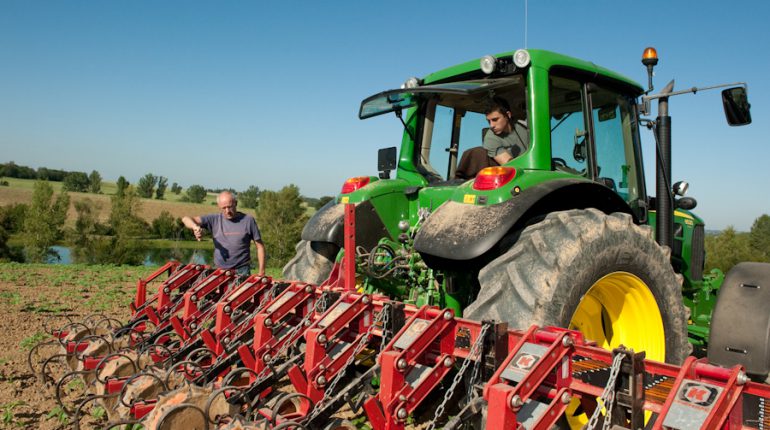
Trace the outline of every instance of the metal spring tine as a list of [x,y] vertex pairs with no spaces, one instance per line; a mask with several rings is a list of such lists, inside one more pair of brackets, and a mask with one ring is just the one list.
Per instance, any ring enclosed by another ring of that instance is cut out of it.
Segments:
[[128,426],[141,425],[141,420],[123,420],[109,424],[108,422],[108,427],[107,427],[103,430],[110,430],[114,429],[119,426]]
[[167,383],[159,376],[153,373],[145,371],[143,371],[133,375],[127,379],[120,390],[118,399],[120,403],[127,408],[131,408],[135,403],[128,404],[124,402],[124,397],[128,386],[135,380],[143,376],[147,376],[155,379],[160,382],[163,388],[164,392],[169,390]]
[[[239,393],[241,398],[243,398],[244,391],[242,387],[227,385],[223,385],[222,387],[214,391],[209,396],[206,402],[204,409],[204,414],[209,423],[217,425],[219,424],[219,419],[215,420],[211,420],[210,411],[212,404],[213,406],[214,401],[220,394],[224,394],[228,391],[235,391]],[[226,399],[226,401],[230,402],[230,399]]]
[[41,375],[44,383],[47,383],[49,381],[53,382],[55,378],[50,377],[46,374],[46,370],[49,364],[55,359],[60,358],[64,358],[65,360],[69,357],[68,354],[55,354],[47,359],[43,364],[41,371]]
[[80,418],[81,412],[87,403],[97,400],[101,399],[105,399],[115,397],[118,393],[111,393],[113,394],[92,395],[83,400],[75,411],[72,421],[73,427],[74,425],[74,430],[79,430]]
[[107,360],[116,357],[123,357],[129,360],[133,368],[133,371],[136,372],[139,370],[138,365],[134,360],[125,353],[121,351],[118,351],[107,355],[100,360],[95,369],[95,380],[102,384],[106,384],[106,379],[100,379],[100,372]]
[[60,343],[55,339],[51,339],[44,341],[37,344],[32,348],[31,348],[27,356],[27,362],[28,366],[33,374],[37,376],[37,373],[32,362],[32,358],[34,353],[40,348],[46,346],[57,344]]
[[[61,398],[61,390],[62,386],[67,378],[71,376],[85,375],[86,374],[91,373],[91,371],[73,371],[66,374],[61,378],[57,382],[55,390],[55,394],[56,400],[58,404],[61,408],[67,415],[71,415],[71,409],[67,408]],[[83,385],[86,386],[85,381],[83,381]]]

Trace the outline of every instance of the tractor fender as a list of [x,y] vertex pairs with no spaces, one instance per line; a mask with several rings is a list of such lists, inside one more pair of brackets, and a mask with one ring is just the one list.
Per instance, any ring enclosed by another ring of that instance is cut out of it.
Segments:
[[740,364],[745,366],[747,373],[762,382],[770,372],[770,314],[767,310],[770,306],[770,263],[743,262],[736,265],[728,272],[719,291],[711,322],[708,349],[708,359],[710,363],[726,367],[730,367]]
[[[306,224],[302,231],[301,238],[308,241],[317,242],[327,242],[336,244],[341,249],[344,245],[344,204],[331,201],[316,212]],[[383,222],[370,201],[355,204],[356,244],[368,250],[373,248],[381,238],[390,236]]]
[[593,207],[606,213],[621,212],[633,214],[627,203],[615,193],[603,185],[585,180],[573,179],[560,179],[546,182],[521,191],[505,202],[491,205],[474,205],[448,201],[436,209],[426,220],[415,237],[414,245],[416,250],[434,262],[434,257],[452,260],[471,260],[488,252],[510,232],[523,228],[528,221],[555,211]]

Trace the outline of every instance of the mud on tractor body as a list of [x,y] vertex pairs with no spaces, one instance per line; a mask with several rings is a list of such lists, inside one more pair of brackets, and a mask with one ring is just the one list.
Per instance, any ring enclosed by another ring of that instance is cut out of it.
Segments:
[[[57,398],[77,425],[82,410],[102,404],[113,427],[138,423],[150,428],[351,428],[366,425],[379,430],[410,427],[535,428],[611,424],[623,427],[715,428],[770,427],[770,388],[762,383],[770,370],[770,317],[767,312],[770,265],[744,262],[728,274],[704,273],[704,222],[692,212],[696,201],[683,195],[687,184],[671,182],[669,98],[679,94],[669,85],[658,95],[603,67],[546,51],[521,50],[458,65],[365,99],[360,110],[361,119],[393,112],[405,126],[401,148],[380,150],[378,175],[350,178],[339,195],[310,220],[281,281],[255,275],[243,280],[226,271],[170,263],[139,285],[128,324],[96,316],[52,331],[56,339],[32,349],[29,366],[53,386]],[[503,166],[496,166],[480,148],[486,128],[485,110],[499,97],[510,105],[527,148]],[[656,197],[649,197],[643,174],[639,136],[641,124],[653,128],[658,146]],[[729,123],[736,125],[750,122],[744,86],[722,92]],[[660,101],[656,120],[644,119],[653,100]],[[650,74],[656,60],[647,50],[644,61]],[[150,281],[158,285],[156,294],[148,295]]]

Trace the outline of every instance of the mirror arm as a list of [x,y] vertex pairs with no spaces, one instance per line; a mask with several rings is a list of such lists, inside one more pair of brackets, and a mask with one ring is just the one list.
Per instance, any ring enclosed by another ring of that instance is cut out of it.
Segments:
[[713,89],[741,86],[746,89],[747,94],[748,92],[748,88],[747,83],[743,82],[736,82],[734,83],[717,85],[705,87],[693,87],[689,89],[677,91],[669,93],[660,93],[652,95],[647,95],[642,97],[642,101],[645,102],[665,97],[668,97],[685,94],[695,94],[700,91],[712,90]]

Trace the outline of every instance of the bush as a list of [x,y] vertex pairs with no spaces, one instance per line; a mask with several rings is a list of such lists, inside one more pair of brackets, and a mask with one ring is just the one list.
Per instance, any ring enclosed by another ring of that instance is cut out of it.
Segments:
[[76,192],[87,192],[90,186],[90,182],[89,178],[87,174],[83,172],[70,172],[65,176],[62,187],[63,191]]
[[162,239],[173,239],[177,237],[178,229],[178,225],[177,221],[169,212],[164,210],[160,214],[157,218],[152,221],[152,231],[155,236]]
[[193,185],[188,188],[186,193],[187,201],[194,203],[202,203],[205,199],[207,194],[206,190],[203,186],[199,185]]

